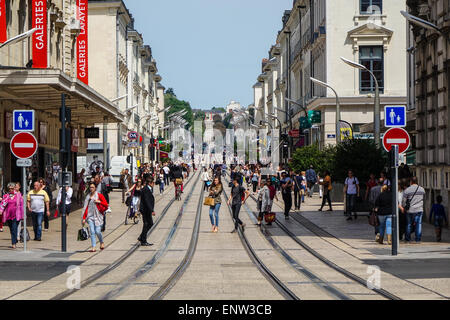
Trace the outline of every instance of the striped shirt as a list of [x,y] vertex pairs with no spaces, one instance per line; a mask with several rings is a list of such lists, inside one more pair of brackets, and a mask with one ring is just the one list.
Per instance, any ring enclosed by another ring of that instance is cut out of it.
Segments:
[[41,190],[37,192],[35,190],[32,190],[28,193],[27,197],[27,201],[30,201],[31,210],[32,212],[41,213],[45,211],[45,203],[49,203],[49,198],[47,193],[43,190]]

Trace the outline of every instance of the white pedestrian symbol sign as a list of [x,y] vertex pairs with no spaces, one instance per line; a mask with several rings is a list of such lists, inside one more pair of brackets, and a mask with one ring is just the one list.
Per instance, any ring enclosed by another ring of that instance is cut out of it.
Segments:
[[[22,115],[22,113],[20,113],[18,119],[19,123],[19,127],[22,128],[23,128],[23,125],[24,119]],[[27,124],[26,126],[28,126]]]
[[386,106],[385,109],[385,127],[389,128],[390,127],[405,127],[406,125],[406,106]]

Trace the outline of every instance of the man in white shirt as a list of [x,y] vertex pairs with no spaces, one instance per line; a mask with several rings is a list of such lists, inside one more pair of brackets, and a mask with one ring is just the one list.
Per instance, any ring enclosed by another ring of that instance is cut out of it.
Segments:
[[348,176],[345,181],[344,192],[346,196],[346,215],[348,216],[347,221],[349,221],[353,220],[352,217],[352,212],[354,213],[355,219],[357,219],[357,215],[354,211],[356,197],[360,195],[360,190],[359,181],[357,177],[354,177],[353,171],[349,169]]
[[164,172],[164,179],[165,185],[167,185],[168,186],[170,181],[169,180],[170,169],[169,168],[167,164],[168,163],[166,163],[163,168]]
[[[66,189],[66,198],[65,207],[66,215],[69,216],[70,214],[71,205],[73,193],[73,189],[71,187],[67,186]],[[57,207],[59,211],[60,215],[62,215],[62,186],[59,190],[57,198]]]

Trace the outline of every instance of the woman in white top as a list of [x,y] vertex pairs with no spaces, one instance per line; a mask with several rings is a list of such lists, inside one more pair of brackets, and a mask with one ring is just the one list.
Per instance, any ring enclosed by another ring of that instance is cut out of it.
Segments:
[[202,174],[202,180],[204,183],[204,187],[203,191],[207,191],[207,192],[209,191],[209,187],[210,177],[208,171],[208,169],[206,168],[204,168],[204,172]]

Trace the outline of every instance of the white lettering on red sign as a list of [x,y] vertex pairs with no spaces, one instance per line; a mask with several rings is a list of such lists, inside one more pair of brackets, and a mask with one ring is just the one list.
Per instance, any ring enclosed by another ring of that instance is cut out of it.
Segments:
[[80,27],[81,31],[77,38],[77,78],[83,82],[88,85],[88,0],[77,0],[77,18],[80,22]]
[[48,68],[47,59],[47,2],[40,0],[33,0],[32,11],[32,26],[37,29],[34,33],[32,38],[33,40],[33,68]]

